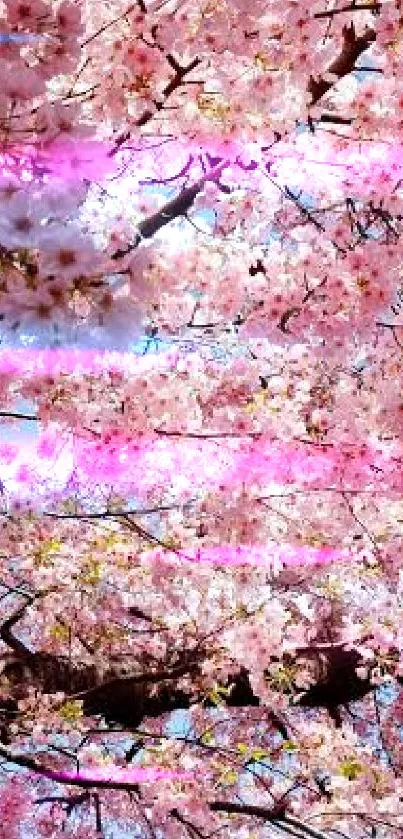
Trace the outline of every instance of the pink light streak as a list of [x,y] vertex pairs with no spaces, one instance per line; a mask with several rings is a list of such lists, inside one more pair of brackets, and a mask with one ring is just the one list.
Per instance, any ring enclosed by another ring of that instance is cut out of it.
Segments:
[[399,491],[403,490],[402,455],[398,452],[389,455],[372,447],[362,447],[340,443],[338,446],[323,448],[292,440],[269,439],[262,437],[254,441],[246,439],[202,439],[172,438],[162,439],[147,435],[127,443],[106,447],[104,443],[75,439],[74,444],[75,462],[83,471],[97,479],[107,476],[118,483],[130,472],[130,480],[147,488],[147,473],[150,473],[150,487],[157,482],[166,483],[172,474],[189,482],[189,489],[224,490],[233,489],[242,483],[272,483],[290,485],[298,481],[307,487],[328,487],[332,485],[355,490],[367,486]]
[[289,544],[279,544],[271,541],[261,545],[254,544],[248,545],[223,545],[214,547],[179,549],[175,552],[167,550],[157,549],[141,553],[142,563],[161,561],[174,564],[180,560],[185,560],[189,562],[213,564],[220,566],[244,566],[259,567],[275,574],[281,571],[282,567],[314,566],[328,564],[338,561],[350,561],[357,559],[357,555],[347,550],[343,550],[326,547],[316,548],[306,545],[297,546]]
[[11,374],[19,379],[31,378],[32,376],[55,375],[61,373],[82,375],[99,374],[103,372],[112,372],[144,374],[151,371],[167,369],[169,371],[174,369],[180,357],[180,350],[172,349],[153,355],[138,356],[129,352],[71,349],[55,349],[33,350],[17,348],[0,350],[0,373],[7,375]]
[[94,781],[94,784],[101,782],[113,784],[134,784],[138,782],[145,782],[152,783],[159,780],[177,780],[193,778],[193,774],[189,772],[177,772],[173,770],[169,770],[157,768],[149,768],[135,767],[125,768],[114,766],[104,767],[89,767],[81,769],[79,772],[67,772],[48,770],[42,774],[50,779],[59,782],[68,781],[79,782],[84,781],[89,782]]
[[[16,444],[3,443],[0,448],[0,463],[8,466],[15,462],[26,471],[20,475],[22,483],[38,483],[49,468],[49,461],[56,456],[53,472],[57,472],[57,448],[65,441],[72,470],[78,467],[84,480],[113,482],[116,488],[135,486],[146,492],[155,482],[168,483],[174,473],[184,495],[196,489],[207,491],[232,490],[243,483],[247,485],[273,483],[291,486],[297,482],[306,487],[360,490],[364,486],[376,490],[403,491],[402,451],[400,447],[387,448],[370,443],[361,444],[339,441],[334,446],[295,439],[283,439],[256,433],[256,438],[209,433],[175,435],[174,422],[171,436],[145,429],[144,434],[127,438],[123,431],[99,437],[83,431],[81,419],[73,439],[71,431],[50,416],[51,425],[44,430],[24,461]],[[139,356],[129,353],[105,353],[77,350],[34,351],[4,350],[0,355],[0,372],[14,380],[55,376],[62,372],[79,376],[92,373],[100,375],[130,376],[158,372],[169,374],[175,371],[181,353],[177,350],[150,356]]]
[[[336,150],[330,141],[326,146],[322,140],[320,144],[304,131],[292,141],[281,140],[272,147],[259,145],[255,142],[242,143],[238,141],[206,137],[200,140],[174,140],[183,153],[196,157],[205,153],[232,160],[234,165],[245,158],[249,161],[255,160],[263,166],[269,162],[277,164],[288,160],[295,164],[313,166],[323,166],[348,169],[353,174],[362,176],[363,172],[376,178],[381,174],[384,167],[394,172],[403,168],[403,148],[383,141],[372,142],[370,148],[358,149],[353,145],[351,149]],[[82,180],[100,180],[116,171],[118,165],[115,159],[116,146],[113,142],[77,137],[65,140],[50,140],[45,142],[41,139],[31,141],[25,145],[10,144],[7,150],[9,155],[24,155],[26,150],[36,164],[40,163],[50,174],[67,181]],[[0,159],[8,170],[12,165],[3,154]],[[152,149],[145,148],[136,150],[145,153]],[[319,158],[315,158],[315,148]]]
[[[77,467],[84,484],[93,485],[97,478],[109,481],[113,478],[114,491],[135,492],[140,496],[158,482],[172,482],[172,474],[182,487],[184,474],[189,465],[186,496],[195,495],[196,491],[236,491],[238,485],[248,486],[257,477],[248,467],[251,457],[232,448],[225,453],[225,439],[218,448],[210,448],[206,458],[206,449],[200,456],[200,441],[196,447],[193,441],[164,441],[164,446],[169,451],[180,443],[181,454],[175,461],[169,460],[164,464],[165,474],[161,474],[161,451],[155,453],[150,442],[146,454],[154,454],[153,465],[149,463],[140,446],[129,467],[120,470],[105,466],[107,456],[112,460],[114,455],[101,446],[97,455],[91,447],[86,463],[82,449],[77,457],[77,441],[72,440],[75,454],[66,470],[66,482]],[[258,446],[264,447],[262,440],[248,443],[260,468],[263,487],[260,494],[265,495],[264,480],[288,485],[292,496],[292,484],[297,483],[299,491],[313,488],[341,492],[352,487],[356,491],[363,487],[368,490],[401,494],[403,483],[401,457],[386,454],[370,446],[353,447],[343,446],[318,452],[293,441],[271,441],[267,443],[265,455],[259,453]],[[272,540],[263,545],[253,544],[208,546],[183,548],[172,550],[162,547],[139,553],[142,562],[185,560],[192,563],[211,563],[218,566],[239,565],[261,566],[274,573],[286,566],[314,566],[355,559],[361,554],[325,545],[315,547],[308,545],[279,544]],[[53,432],[46,447],[46,433],[34,447],[25,462],[18,462],[16,479],[27,485],[28,492],[34,491],[39,500],[38,488],[46,470],[54,476],[59,474],[60,465],[52,459],[57,445],[60,445],[60,436]],[[0,462],[10,462],[10,444],[0,446]],[[270,462],[270,446],[274,447],[276,453]],[[227,455],[227,472],[221,458]],[[210,462],[216,471],[214,478]]]

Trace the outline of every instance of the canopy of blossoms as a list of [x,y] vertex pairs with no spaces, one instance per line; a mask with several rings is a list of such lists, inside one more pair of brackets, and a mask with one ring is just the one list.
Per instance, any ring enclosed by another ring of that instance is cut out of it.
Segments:
[[[146,839],[272,839],[286,835],[306,839],[400,839],[403,828],[402,328],[403,6],[400,0],[139,0],[1,0],[0,7],[0,612],[0,839],[101,839],[136,836]],[[143,355],[132,351],[144,339]]]

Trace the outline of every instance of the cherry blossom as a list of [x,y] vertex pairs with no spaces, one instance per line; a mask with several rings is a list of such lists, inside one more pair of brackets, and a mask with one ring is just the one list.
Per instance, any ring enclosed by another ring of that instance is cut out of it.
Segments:
[[[7,201],[7,210],[1,220],[0,237],[0,241],[3,246],[10,250],[16,250],[20,248],[35,248],[39,246],[44,235],[43,227],[41,224],[44,214],[38,202],[31,201],[27,200],[27,196],[21,190]],[[5,188],[8,189],[8,183]]]
[[18,25],[35,27],[42,16],[48,13],[48,7],[46,3],[41,0],[23,0],[5,0],[4,5],[6,7],[8,23],[12,26]]
[[57,238],[52,235],[50,231],[43,235],[39,260],[39,270],[44,275],[53,275],[66,281],[96,268],[96,253],[91,239],[80,234],[79,228],[71,226],[59,230]]
[[[401,266],[401,3],[331,4],[290,0],[107,3],[4,0],[4,33],[22,38],[0,46],[4,83],[1,93],[0,350],[0,542],[0,755],[5,776],[0,784],[0,828],[7,837],[105,837],[111,833],[174,837],[297,835],[397,838],[403,828],[401,766],[402,623]],[[170,340],[172,350],[141,356],[126,350],[146,333],[154,342]],[[13,347],[12,336],[37,341],[41,351]],[[52,332],[59,334],[59,350],[49,348]]]

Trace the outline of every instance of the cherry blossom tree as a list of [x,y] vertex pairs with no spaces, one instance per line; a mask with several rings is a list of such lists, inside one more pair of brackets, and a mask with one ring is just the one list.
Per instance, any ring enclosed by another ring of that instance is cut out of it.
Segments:
[[[1,422],[7,431],[23,420],[36,430],[33,444],[25,453],[6,438],[0,443],[1,515],[0,838],[129,836],[205,839],[212,836],[398,839],[403,828],[402,742],[403,720],[402,436],[401,135],[403,9],[400,2],[328,0],[156,0],[147,3],[2,0],[1,70],[0,309],[3,343],[0,355]],[[142,335],[172,342],[169,352],[139,357],[122,350]],[[194,238],[188,247],[169,248],[169,237],[191,228]],[[42,345],[27,350],[22,338],[43,328]],[[115,183],[121,209],[108,203]],[[161,201],[148,188],[170,188]]]

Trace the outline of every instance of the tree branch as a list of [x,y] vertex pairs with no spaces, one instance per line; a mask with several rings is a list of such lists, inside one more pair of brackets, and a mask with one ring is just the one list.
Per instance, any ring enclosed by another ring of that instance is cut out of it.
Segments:
[[[185,76],[203,62],[197,56],[185,67],[181,67],[172,55],[168,53],[165,57],[175,73],[174,77],[163,90],[163,94],[165,98],[162,102],[156,101],[154,102],[157,111],[162,110],[168,98],[175,90],[179,88]],[[130,130],[119,136],[115,142],[115,148],[108,153],[109,158],[115,156],[121,147],[131,136]],[[155,111],[146,109],[140,117],[136,120],[135,127],[141,127],[148,123],[155,115]]]
[[274,819],[280,819],[284,816],[286,809],[286,805],[283,803],[276,804],[270,808],[260,806],[232,803],[233,802],[215,801],[208,804],[211,812],[222,812],[230,814],[234,814],[254,816],[264,819],[266,821],[270,821]]
[[78,786],[84,789],[94,788],[103,789],[130,790],[134,790],[139,791],[138,782],[134,783],[118,781],[112,781],[97,779],[89,779],[78,776],[67,775],[62,771],[52,770],[27,755],[23,754],[14,753],[0,745],[0,754],[6,761],[27,769],[32,772],[53,781],[69,786]]
[[[125,248],[117,250],[110,258],[116,260],[124,257],[137,248],[143,238],[150,238],[164,226],[174,219],[186,213],[193,204],[194,200],[208,180],[217,181],[223,169],[229,166],[231,161],[227,160],[220,163],[195,184],[182,190],[175,198],[168,202],[156,213],[142,221],[138,227],[135,238],[132,243]],[[376,39],[376,32],[368,26],[362,36],[356,37],[354,25],[343,27],[344,44],[340,54],[327,69],[326,74],[332,74],[337,76],[337,81],[345,76],[353,70],[357,59]],[[181,68],[172,56],[167,56],[167,59],[177,74],[175,78],[164,90],[164,94],[167,98],[180,84],[184,75],[196,67],[202,61],[196,57],[187,68]],[[313,96],[309,107],[313,107],[336,82],[328,82],[323,78],[315,79],[311,75],[308,86],[308,92]],[[117,138],[115,150],[108,152],[109,156],[116,154],[121,145],[131,136],[129,131]],[[145,124],[153,116],[153,112],[147,110],[137,122],[138,126]],[[276,133],[276,142],[282,141],[282,134]],[[157,103],[157,109],[163,108],[163,103]],[[312,221],[319,227],[319,222],[311,217]]]
[[349,5],[334,9],[321,12],[314,13],[313,18],[318,19],[332,18],[336,15],[346,13],[353,13],[357,11],[363,11],[367,10],[373,12],[381,11],[381,3],[377,2],[367,3],[352,2]]
[[179,504],[163,505],[151,508],[122,510],[114,511],[108,510],[96,513],[87,512],[77,513],[64,513],[44,512],[43,515],[47,517],[62,519],[99,519],[114,518],[127,515],[136,516],[149,515],[173,509],[181,509],[191,503],[190,501],[185,504]]
[[202,190],[205,184],[209,181],[216,181],[220,176],[223,170],[230,165],[230,161],[222,161],[219,165],[210,170],[207,174],[192,186],[182,189],[175,198],[169,201],[154,214],[146,218],[138,225],[136,237],[132,243],[125,248],[117,250],[111,257],[112,260],[117,260],[127,255],[132,251],[137,248],[143,238],[151,238],[164,226],[180,216],[185,214],[192,206],[196,197]]
[[[272,823],[293,835],[307,837],[310,839],[329,839],[328,835],[311,827],[295,817],[291,817],[286,814],[286,805],[282,799],[270,808],[258,806],[219,801],[209,803],[209,807],[212,812],[222,812],[230,814],[253,816]],[[296,833],[291,828],[295,828],[300,832]],[[286,830],[289,826],[290,830]]]
[[205,839],[204,835],[195,825],[180,814],[176,807],[168,814],[174,818],[180,823],[185,826],[191,836],[195,836],[199,839]]
[[356,38],[354,25],[352,22],[350,25],[343,28],[344,43],[341,53],[328,67],[325,75],[331,74],[337,76],[336,80],[331,82],[327,81],[323,78],[316,79],[311,75],[308,87],[308,91],[312,97],[309,107],[313,107],[339,80],[347,75],[352,71],[357,60],[361,55],[370,45],[376,41],[376,31],[369,27],[366,27],[364,34]]
[[25,420],[35,421],[39,421],[39,419],[36,415],[31,415],[20,412],[16,412],[0,411],[0,418],[20,419]]
[[0,637],[3,642],[21,657],[27,659],[32,658],[34,654],[18,639],[13,634],[11,631],[12,627],[22,618],[27,607],[33,602],[33,598],[29,598],[25,604],[21,608],[2,623],[0,627]]

